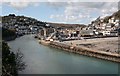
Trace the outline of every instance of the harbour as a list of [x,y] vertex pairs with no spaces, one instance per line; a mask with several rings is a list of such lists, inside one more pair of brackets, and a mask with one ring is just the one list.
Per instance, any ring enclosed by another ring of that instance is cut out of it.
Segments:
[[60,1],[55,0],[35,1],[33,2],[25,0],[25,1],[21,0],[16,2],[7,0],[9,2],[3,1],[1,6],[2,8],[0,23],[1,35],[0,42],[1,40],[1,51],[0,56],[2,56],[1,61],[1,69],[0,75],[5,76],[24,76],[28,75],[32,76],[41,75],[49,75],[49,74],[57,76],[58,74],[63,75],[82,75],[89,76],[87,75],[98,76],[115,76],[120,75],[120,49],[119,51],[120,43],[119,39],[120,35],[120,9],[116,9],[120,6],[120,1],[104,1],[100,2],[98,1],[92,2],[86,1],[72,0],[68,1],[64,0],[64,1],[60,0]]
[[34,39],[34,36],[32,35],[27,35],[20,37],[13,41],[9,41],[8,43],[12,51],[16,52],[16,50],[20,49],[20,50],[24,55],[24,60],[22,61],[25,61],[27,65],[26,69],[18,73],[21,74],[117,74],[118,72],[118,67],[119,63],[103,60],[91,57],[89,57],[72,53],[68,52],[58,49],[53,48],[48,46],[46,46],[39,44],[38,40]]

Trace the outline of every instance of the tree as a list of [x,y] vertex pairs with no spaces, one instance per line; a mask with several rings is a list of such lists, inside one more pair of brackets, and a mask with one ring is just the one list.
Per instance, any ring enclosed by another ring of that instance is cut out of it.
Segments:
[[15,55],[12,51],[11,53],[10,50],[8,49],[10,49],[7,44],[8,43],[2,42],[2,76],[13,76],[17,75],[16,64],[15,59]]
[[2,76],[17,76],[18,74],[19,69],[20,71],[24,69],[25,69],[25,63],[22,61],[23,55],[22,53],[18,52],[15,54],[12,52],[11,52],[9,47],[6,42],[2,42]]
[[15,30],[13,30],[7,29],[2,27],[2,39],[5,40],[12,40],[16,38],[16,35]]
[[16,62],[17,71],[18,70],[20,71],[24,70],[26,66],[25,62],[23,62],[23,60],[24,56],[22,52],[18,49],[18,50],[15,55],[16,60],[15,58]]

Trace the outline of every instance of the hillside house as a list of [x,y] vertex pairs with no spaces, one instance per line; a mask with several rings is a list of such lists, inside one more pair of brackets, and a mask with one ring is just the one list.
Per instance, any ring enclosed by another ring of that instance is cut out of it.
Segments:
[[115,18],[113,17],[109,19],[109,23],[114,23],[115,22]]

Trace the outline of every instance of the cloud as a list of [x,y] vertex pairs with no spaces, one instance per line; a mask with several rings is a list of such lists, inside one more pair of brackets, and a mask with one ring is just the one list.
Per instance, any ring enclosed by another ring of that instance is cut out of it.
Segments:
[[[86,20],[91,20],[96,17],[101,16],[106,16],[111,14],[117,11],[118,3],[117,5],[118,0],[91,0],[93,1],[89,0],[68,0],[70,1],[66,0],[11,0],[9,3],[9,0],[5,0],[8,1],[8,5],[9,5],[14,8],[18,10],[20,10],[30,6],[36,6],[36,7],[40,5],[40,1],[41,2],[43,1],[47,3],[48,7],[51,7],[55,9],[59,10],[59,8],[63,8],[64,11],[61,13],[55,14],[51,14],[50,17],[51,19],[55,19],[59,21],[68,22],[83,22],[81,21],[88,19]],[[93,15],[96,14],[97,14],[97,16]],[[105,2],[102,2],[103,1]]]
[[89,18],[90,17],[88,13],[84,13],[84,14],[79,12],[81,11],[79,10],[76,8],[77,9],[70,7],[66,7],[66,8],[63,14],[51,15],[50,18],[57,19],[60,21],[69,22],[80,22],[80,20],[87,18]]
[[[21,1],[32,2],[68,2],[68,0],[2,0],[4,2],[14,2],[12,1],[17,2]],[[71,2],[118,2],[120,0],[69,0]]]
[[[50,16],[50,18],[57,19],[61,21],[62,20],[68,22],[82,22],[83,20],[87,20],[91,21],[91,20],[95,19],[95,17],[97,18],[99,16],[107,16],[117,11],[118,10],[117,6],[118,8],[117,2],[76,2],[78,3],[74,2],[68,2],[64,5],[63,4],[62,7],[64,6],[65,10],[64,11],[62,14],[55,14]],[[98,14],[97,16],[93,15],[97,13]],[[57,6],[56,4],[55,6]]]
[[35,7],[39,6],[39,3],[35,2],[26,2],[26,0],[22,0],[18,2],[5,2],[3,3],[9,5],[9,6],[14,8],[18,10],[21,10],[30,6],[37,6]]
[[9,2],[11,3],[7,3],[14,8],[18,9],[22,9],[29,6],[30,3],[28,2]]
[[105,4],[101,7],[100,11],[101,15],[102,16],[104,17],[110,15],[117,11],[118,11],[118,3],[116,2],[110,2]]

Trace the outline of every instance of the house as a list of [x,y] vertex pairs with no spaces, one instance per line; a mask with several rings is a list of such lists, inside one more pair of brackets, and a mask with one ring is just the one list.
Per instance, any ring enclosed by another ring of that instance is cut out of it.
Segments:
[[105,28],[107,24],[105,23],[101,23],[99,27],[99,29],[103,29],[101,30],[107,29]]
[[119,19],[116,19],[115,22],[118,23],[119,23]]
[[118,32],[116,31],[104,30],[103,32],[102,30],[103,36],[118,36]]
[[80,33],[80,35],[85,37],[86,36],[94,36],[95,34],[96,33],[92,30],[81,30]]
[[104,18],[100,18],[100,22],[103,22],[104,20]]
[[113,30],[111,29],[115,26],[114,25],[113,23],[108,23],[105,27],[106,30]]
[[114,25],[118,27],[120,24],[118,23],[117,23]]
[[109,19],[109,23],[114,23],[115,22],[115,18],[113,17]]

